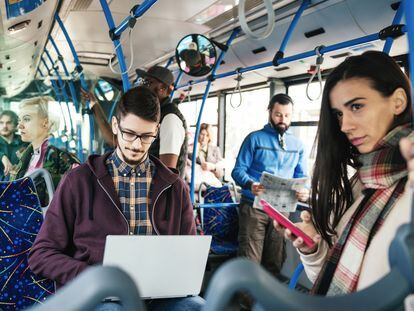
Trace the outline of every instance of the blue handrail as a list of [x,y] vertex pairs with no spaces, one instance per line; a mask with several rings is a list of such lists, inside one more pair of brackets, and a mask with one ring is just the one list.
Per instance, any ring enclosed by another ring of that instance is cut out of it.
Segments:
[[[404,11],[404,6],[400,3],[396,13],[392,22],[392,25],[396,25],[400,23],[402,19]],[[383,52],[389,54],[394,40],[392,37],[388,37],[390,38],[387,38],[385,43],[384,45]]]
[[174,88],[170,95],[171,100],[172,99],[176,91],[176,87],[180,82],[183,75],[183,71],[180,70],[177,76],[176,80],[174,84]]
[[[135,6],[131,15],[124,19],[119,26],[115,28],[114,24],[112,28],[110,25],[110,30],[113,30],[113,36],[116,37],[120,37],[123,31],[125,31],[128,27],[130,23],[131,19],[135,19],[140,17],[158,1],[156,0],[145,0],[143,3],[138,6]],[[108,9],[109,11],[109,7],[107,5]],[[102,5],[102,0],[101,3]]]
[[73,122],[69,106],[69,99],[68,95],[66,91],[65,84],[60,75],[59,71],[54,67],[54,63],[48,50],[45,47],[44,51],[50,62],[53,68],[58,79],[58,85],[60,89],[62,92],[63,98],[66,104],[67,109],[70,119],[71,133],[73,133]]
[[[115,47],[115,51],[118,59],[120,69],[124,92],[127,92],[130,88],[130,84],[126,65],[123,51],[122,46],[118,37],[113,37],[112,41]],[[106,0],[100,0],[100,3],[102,7],[106,20],[110,30],[115,29],[115,24],[110,9]]]
[[[190,192],[191,201],[194,205],[195,201],[195,166],[197,154],[197,143],[200,131],[201,119],[205,103],[208,96],[212,81],[214,79],[216,71],[220,66],[225,55],[227,51],[222,50],[216,62],[211,75],[213,78],[208,81],[203,97],[197,121],[196,130],[194,138],[192,161],[191,175]],[[240,31],[240,28],[235,28],[231,34],[230,37],[226,43],[226,46],[229,47]]]
[[[334,51],[357,45],[374,41],[379,40],[379,33],[376,33],[339,43],[324,47],[319,50],[323,54]],[[235,75],[239,73],[243,73],[251,71],[266,68],[274,65],[271,60],[260,64],[247,67],[219,74],[214,77],[215,79],[219,79]],[[278,60],[278,65],[283,64],[295,61],[314,56],[316,56],[315,48],[311,50],[306,52],[283,58]],[[177,86],[177,90],[178,89],[208,81],[208,79],[204,78],[195,81]],[[407,32],[406,27],[403,27],[402,31]]]
[[276,65],[278,64],[278,59],[283,58],[286,47],[299,20],[301,16],[305,9],[309,6],[310,2],[310,0],[303,0],[302,4],[301,5],[295,15],[284,37],[278,52],[275,55],[273,59],[273,64]]
[[[63,33],[71,51],[77,68],[82,68],[78,56],[71,39],[62,21],[57,13],[55,15],[55,19],[59,25],[62,32]],[[93,118],[89,117],[90,133],[90,138],[89,149],[92,154],[93,152],[93,142],[95,135],[94,121]],[[88,90],[88,86],[85,79],[84,74],[82,70],[80,70],[79,74],[79,78],[81,83],[81,87],[86,90]],[[78,144],[80,144],[81,148],[82,150],[83,148],[82,139],[78,139]],[[89,101],[86,101],[86,106],[89,110]],[[83,152],[82,156],[78,158],[82,161],[83,161]],[[79,125],[78,130],[80,130],[80,126]]]

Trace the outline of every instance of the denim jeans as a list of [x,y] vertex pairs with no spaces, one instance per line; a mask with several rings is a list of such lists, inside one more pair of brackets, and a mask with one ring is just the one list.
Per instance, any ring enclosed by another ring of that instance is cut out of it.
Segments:
[[[197,311],[201,310],[205,302],[205,300],[199,296],[194,297],[174,298],[166,299],[162,299],[146,300],[145,303],[146,309],[149,311]],[[104,302],[99,305],[94,311],[122,311],[123,309],[121,304],[117,302]]]

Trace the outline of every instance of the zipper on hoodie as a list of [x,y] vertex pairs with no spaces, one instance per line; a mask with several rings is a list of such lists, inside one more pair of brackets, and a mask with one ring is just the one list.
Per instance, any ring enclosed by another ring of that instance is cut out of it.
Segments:
[[152,223],[154,230],[155,231],[157,235],[161,235],[160,234],[156,227],[154,215],[155,215],[155,210],[156,204],[159,198],[164,191],[172,187],[172,185],[168,185],[166,188],[162,189],[158,195],[157,196],[155,200],[153,205],[152,216]]
[[98,183],[100,186],[104,191],[110,199],[113,204],[118,212],[119,212],[125,221],[127,226],[127,232],[129,236],[131,233],[129,229],[129,224],[126,218],[122,212],[120,211],[118,207],[115,203],[112,198],[106,190],[98,179],[97,178]]

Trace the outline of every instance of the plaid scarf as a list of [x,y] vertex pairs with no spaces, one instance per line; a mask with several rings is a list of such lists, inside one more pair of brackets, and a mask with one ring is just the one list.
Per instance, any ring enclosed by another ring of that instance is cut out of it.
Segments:
[[329,252],[328,256],[312,289],[313,294],[333,296],[346,294],[356,291],[360,273],[365,253],[373,237],[382,225],[398,199],[403,194],[408,174],[405,161],[400,153],[398,144],[401,138],[414,135],[409,123],[395,128],[386,135],[377,145],[373,152],[360,155],[358,159],[361,166],[358,170],[358,177],[363,185],[364,198],[347,224],[338,240]]

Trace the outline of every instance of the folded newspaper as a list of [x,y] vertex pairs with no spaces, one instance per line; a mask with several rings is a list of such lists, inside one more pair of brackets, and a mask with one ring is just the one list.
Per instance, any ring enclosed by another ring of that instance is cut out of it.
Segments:
[[265,192],[255,197],[254,207],[260,209],[262,208],[259,203],[260,199],[264,199],[269,203],[277,210],[283,212],[295,212],[298,201],[296,197],[296,191],[305,188],[307,178],[299,178],[287,179],[276,176],[266,172],[263,172],[261,177],[260,182],[265,188]]

